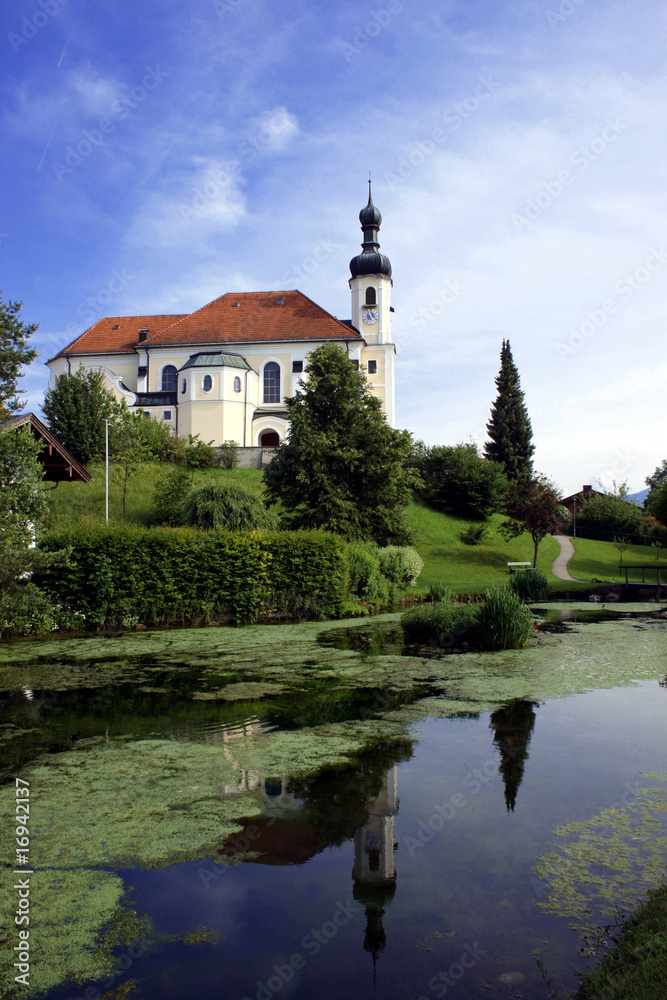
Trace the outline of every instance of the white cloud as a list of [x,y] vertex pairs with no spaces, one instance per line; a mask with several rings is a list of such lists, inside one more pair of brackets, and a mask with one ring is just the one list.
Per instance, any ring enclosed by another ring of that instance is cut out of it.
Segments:
[[78,105],[85,114],[108,115],[112,104],[118,97],[122,89],[122,84],[114,77],[101,75],[88,65],[69,73],[67,80],[67,85],[72,95],[78,97]]
[[130,245],[154,248],[159,252],[167,248],[188,248],[201,255],[211,237],[235,228],[246,213],[244,199],[240,189],[242,180],[233,162],[198,159],[191,174],[182,169],[178,187],[170,177],[169,191],[157,191],[150,193],[129,226],[126,241]]
[[296,116],[288,111],[285,106],[278,106],[251,120],[251,127],[245,138],[244,149],[246,144],[249,151],[254,151],[256,155],[267,155],[284,152],[299,132],[299,126]]

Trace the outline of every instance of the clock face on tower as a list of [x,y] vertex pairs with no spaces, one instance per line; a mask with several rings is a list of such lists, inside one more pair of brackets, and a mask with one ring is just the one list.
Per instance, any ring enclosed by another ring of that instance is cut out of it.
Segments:
[[370,325],[375,324],[378,320],[379,314],[377,308],[364,308],[362,312],[362,317],[364,324]]

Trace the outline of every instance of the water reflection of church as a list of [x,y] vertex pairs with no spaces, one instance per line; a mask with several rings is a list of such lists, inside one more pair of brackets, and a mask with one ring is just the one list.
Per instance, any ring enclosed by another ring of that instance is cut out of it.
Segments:
[[368,820],[365,826],[357,828],[354,835],[355,853],[353,872],[354,887],[353,894],[354,899],[364,905],[367,921],[363,947],[373,956],[374,965],[387,940],[383,925],[384,908],[394,897],[396,886],[396,871],[394,852],[398,845],[394,842],[394,817],[398,811],[397,778],[397,768],[395,766],[385,774],[378,796],[368,801]]
[[[239,820],[243,833],[231,837],[219,850],[219,854],[233,854],[250,863],[279,866],[304,864],[325,849],[354,840],[353,898],[365,908],[366,924],[363,947],[372,956],[374,966],[387,941],[382,919],[396,892],[395,835],[394,825],[399,805],[397,790],[397,763],[411,756],[411,743],[386,744],[361,756],[348,768],[325,769],[313,779],[300,780],[277,776],[264,776],[240,766],[234,744],[237,739],[263,735],[268,729],[257,719],[251,719],[238,726],[216,733],[213,741],[222,745],[223,754],[238,776],[236,781],[225,786],[226,795],[252,794],[261,797],[263,808],[261,816]],[[492,713],[489,724],[493,732],[493,741],[500,754],[499,772],[503,779],[506,809],[514,812],[535,720],[535,703],[517,699]]]

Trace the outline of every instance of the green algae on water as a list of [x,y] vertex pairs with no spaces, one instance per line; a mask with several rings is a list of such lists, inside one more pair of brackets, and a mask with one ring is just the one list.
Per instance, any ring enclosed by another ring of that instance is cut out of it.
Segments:
[[[618,804],[585,821],[572,822],[556,828],[553,835],[559,839],[554,851],[541,855],[534,867],[535,874],[546,886],[540,888],[547,896],[536,904],[549,913],[573,919],[572,929],[587,930],[592,923],[614,917],[618,910],[631,910],[646,890],[656,887],[664,881],[666,873],[665,856],[667,849],[667,788],[663,786],[638,788],[627,804]],[[667,774],[643,773],[643,779],[667,783]]]
[[[222,733],[208,744],[171,740],[90,742],[87,748],[55,754],[24,771],[30,783],[33,836],[31,860],[38,865],[82,867],[103,866],[112,868],[159,867],[208,856],[242,827],[239,821],[263,813],[260,790],[248,790],[246,775],[307,777],[326,767],[347,766],[354,756],[380,740],[406,737],[403,726],[379,721],[340,723],[303,730],[263,732],[252,725],[231,738]],[[13,786],[0,787],[0,816],[9,820],[16,805]]]
[[[157,867],[202,857],[214,851],[227,837],[241,829],[236,819],[260,814],[260,803],[250,795],[225,796],[224,784],[234,781],[234,769],[226,760],[220,747],[164,740],[148,740],[141,742],[110,742],[52,755],[45,764],[39,764],[25,770],[30,783],[33,832],[31,861],[39,865],[80,867],[103,866],[114,868]],[[10,785],[0,789],[0,816],[11,817],[14,791]]]
[[[113,873],[78,869],[70,871],[35,870],[30,877],[30,988],[21,987],[20,994],[28,997],[49,990],[69,980],[79,983],[95,981],[109,974],[114,966],[111,942],[105,941],[104,931],[126,915],[121,903],[126,891],[122,880]],[[7,987],[14,984],[13,947],[18,940],[13,918],[16,900],[12,879],[5,877],[3,881],[0,911],[0,937],[9,939],[0,951],[0,971]],[[124,943],[134,940],[137,935],[122,938]]]
[[285,690],[283,685],[266,682],[239,682],[229,684],[219,690],[211,692],[195,692],[192,696],[194,700],[250,701],[280,694]]
[[[401,655],[400,649],[382,651],[382,642],[374,643],[378,655],[368,655],[358,637],[367,633],[369,624],[355,620],[337,623],[308,623],[238,628],[156,631],[109,638],[100,637],[22,642],[17,660],[18,644],[0,644],[0,689],[67,690],[126,682],[150,688],[173,683],[165,680],[155,685],[155,673],[160,671],[176,684],[192,684],[190,699],[217,702],[242,699],[280,698],[284,692],[309,694],[313,685],[336,685],[340,690],[382,689],[411,694],[405,722],[432,714],[443,716],[457,713],[457,704],[487,711],[514,699],[539,700],[661,676],[667,621],[655,618],[620,618],[614,621],[569,624],[566,634],[540,634],[527,649],[494,653],[445,654],[438,656]],[[373,635],[395,633],[400,614],[379,615],[373,622]],[[357,637],[345,649],[330,643],[346,633]],[[424,685],[424,703],[414,701],[415,687]]]

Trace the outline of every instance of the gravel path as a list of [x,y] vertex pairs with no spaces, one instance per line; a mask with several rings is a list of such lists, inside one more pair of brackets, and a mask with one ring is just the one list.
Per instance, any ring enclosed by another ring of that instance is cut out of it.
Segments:
[[568,536],[558,535],[554,535],[555,540],[559,543],[560,549],[560,553],[554,561],[551,568],[551,572],[559,579],[570,582],[584,582],[572,577],[569,573],[567,568],[570,560],[575,554],[575,548],[572,541]]

